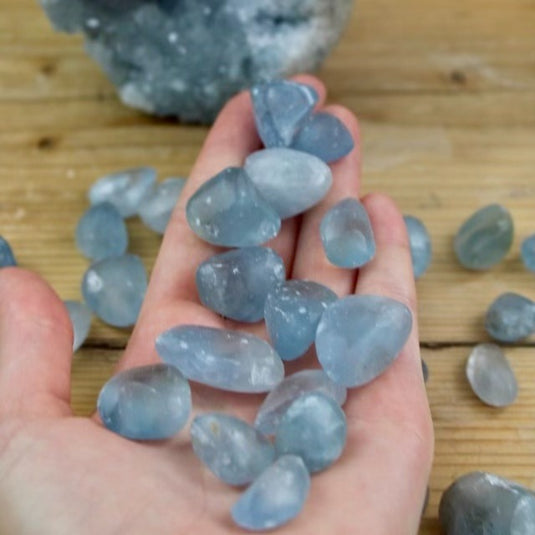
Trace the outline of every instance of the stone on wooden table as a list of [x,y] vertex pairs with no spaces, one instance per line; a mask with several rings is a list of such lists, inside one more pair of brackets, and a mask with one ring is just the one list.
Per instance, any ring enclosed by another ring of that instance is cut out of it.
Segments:
[[5,267],[12,267],[17,265],[17,263],[11,247],[7,240],[0,235],[0,268]]
[[535,302],[521,295],[512,292],[508,292],[501,295],[492,302],[486,314],[485,327],[490,336],[499,341],[509,343],[518,341],[530,335],[535,332]]
[[521,247],[521,257],[527,270],[535,272],[535,233],[524,240]]
[[426,227],[421,220],[413,216],[405,215],[404,218],[408,234],[410,248],[414,275],[416,279],[422,276],[428,268],[431,262],[432,254],[432,248],[431,239]]
[[89,309],[85,304],[77,301],[67,300],[64,303],[67,309],[73,328],[73,352],[77,351],[83,344],[87,338],[90,330],[92,317],[91,311]]

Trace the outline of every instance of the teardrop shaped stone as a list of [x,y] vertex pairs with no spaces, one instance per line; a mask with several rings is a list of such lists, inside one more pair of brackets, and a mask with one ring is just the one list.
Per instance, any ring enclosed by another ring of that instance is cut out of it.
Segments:
[[67,300],[64,303],[67,309],[73,328],[73,352],[77,351],[83,344],[87,338],[90,330],[92,317],[91,311],[89,309],[85,304],[80,302]]
[[5,267],[12,267],[17,265],[17,263],[12,250],[7,240],[0,236],[0,268]]
[[423,275],[430,265],[432,256],[432,248],[430,236],[425,226],[421,220],[413,216],[405,215],[404,219],[407,229],[411,254],[414,277],[417,279]]
[[535,272],[535,234],[523,240],[521,248],[521,256],[525,267],[530,271]]
[[519,294],[509,292],[501,295],[491,304],[486,314],[485,327],[490,336],[497,340],[504,342],[515,342],[524,338],[535,332],[535,302]]

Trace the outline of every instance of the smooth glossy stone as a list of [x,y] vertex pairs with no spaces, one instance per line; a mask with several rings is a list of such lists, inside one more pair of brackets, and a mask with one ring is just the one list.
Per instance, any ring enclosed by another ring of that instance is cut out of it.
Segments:
[[17,263],[10,245],[7,240],[0,236],[0,268],[5,267],[9,267],[16,266]]
[[429,369],[427,363],[422,359],[421,358],[422,370],[424,381],[426,384],[429,378]]
[[260,475],[275,459],[275,449],[272,443],[261,433],[244,421],[229,415],[214,413],[199,415],[194,420],[190,429],[193,449],[198,458],[221,480],[231,485],[242,485],[250,483]]
[[234,250],[211,257],[200,265],[196,274],[196,282],[201,302],[207,307],[225,317],[238,321],[254,323],[261,320],[264,316],[264,307],[268,293],[279,283],[285,280],[285,269],[282,259],[272,249],[259,247],[252,247]]
[[431,239],[426,227],[421,220],[413,216],[405,215],[404,219],[407,229],[411,254],[414,277],[417,279],[423,275],[430,265],[432,256],[432,248]]
[[461,226],[454,240],[454,249],[459,261],[465,268],[475,270],[483,270],[491,268],[502,260],[509,251],[513,241],[514,227],[512,217],[506,208],[496,203],[485,207],[477,211]]
[[309,493],[310,485],[310,476],[301,458],[294,455],[284,455],[279,458],[258,477],[253,483],[241,496],[232,509],[232,518],[237,525],[245,529],[255,531],[264,531],[282,526],[297,516],[302,510]]
[[90,189],[88,194],[91,204],[99,204],[105,202],[109,202],[117,208],[122,217],[129,217],[137,214],[139,207],[145,198],[152,194],[156,179],[156,172],[153,168],[145,167],[140,167],[117,172],[105,176],[94,183]]
[[498,341],[507,342],[515,342],[524,338],[535,332],[535,302],[521,295],[510,292],[501,295],[491,304],[487,312],[485,322],[485,327],[490,336]]
[[412,314],[408,307],[397,301],[383,296],[369,295],[355,295],[340,299],[329,306],[324,313],[318,326],[316,337],[316,348],[319,360],[327,375],[335,382],[348,387],[361,386],[373,380],[387,369],[396,358],[406,343],[412,328]]
[[535,496],[532,490],[493,474],[481,472],[473,472],[462,476],[453,483],[442,495],[439,508],[439,519],[444,535],[532,535],[535,531]]
[[164,364],[157,364],[125,370],[116,375],[105,384],[98,397],[97,408],[102,422],[107,429],[128,438],[138,440],[159,440],[168,438],[176,434],[187,423],[191,410],[191,391],[188,383],[177,368]]
[[87,338],[90,330],[92,317],[91,311],[89,309],[85,304],[80,302],[67,300],[64,303],[69,314],[73,329],[73,352],[77,351],[83,344]]
[[526,269],[535,272],[535,234],[523,240],[521,248],[521,256]]
[[92,206],[86,211],[79,221],[76,230],[76,243],[78,248],[84,256],[96,261],[110,257],[123,255],[127,250],[129,238],[127,229],[124,220],[116,208],[110,203],[106,202]]
[[356,268],[362,266],[371,260],[375,254],[376,246],[370,220],[365,208],[357,199],[347,198],[334,205],[324,216],[320,225],[320,234],[325,253],[329,261],[334,265],[345,268]]
[[273,148],[254,152],[245,160],[245,170],[261,194],[275,210],[283,220],[304,212],[315,205],[325,197],[332,184],[332,173],[329,167],[321,160],[313,155],[286,148]]
[[313,154],[327,163],[333,162],[345,156],[351,152],[355,145],[351,134],[344,124],[337,118],[327,113],[320,112],[311,115],[300,129],[295,136],[291,147],[297,150]]
[[163,361],[178,367],[188,379],[224,390],[247,393],[266,392],[274,388],[284,378],[284,367],[281,359],[268,343],[253,335],[243,332],[189,325],[185,325],[168,329],[156,339],[156,349]]
[[135,324],[144,298],[147,286],[147,274],[141,259],[133,255],[127,254],[122,256],[105,259],[92,265],[85,273],[82,283],[82,294],[88,307],[104,322],[117,327],[128,327]]
[[325,309],[338,298],[336,294],[323,285],[311,281],[297,280],[289,280],[278,285],[268,294],[265,304],[264,315],[269,336],[274,347],[283,360],[290,361],[304,355],[314,342],[317,326]]
[[142,200],[138,212],[140,217],[145,225],[159,234],[164,234],[173,211],[186,182],[185,178],[176,178],[172,177],[165,180],[156,186],[155,190],[149,196]]

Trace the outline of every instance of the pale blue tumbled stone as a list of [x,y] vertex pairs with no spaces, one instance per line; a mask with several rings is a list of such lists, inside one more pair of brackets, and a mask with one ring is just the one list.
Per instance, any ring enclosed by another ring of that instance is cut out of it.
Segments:
[[109,258],[93,264],[85,273],[82,283],[82,294],[87,305],[100,319],[113,326],[120,327],[128,327],[135,324],[144,298],[147,286],[147,273],[140,258],[133,255],[127,254],[122,256]]
[[526,268],[531,271],[535,272],[535,234],[523,240],[521,248],[521,254],[523,262]]
[[210,413],[198,416],[194,419],[190,430],[193,449],[198,458],[221,480],[231,485],[242,485],[250,483],[260,475],[275,460],[275,450],[273,444],[261,433],[244,421],[229,415],[217,413]]
[[178,367],[188,379],[224,390],[239,392],[267,392],[276,386],[284,377],[284,367],[281,359],[268,343],[253,335],[243,332],[189,325],[173,327],[161,334],[156,341],[156,349],[163,361]]
[[196,274],[196,283],[200,299],[204,305],[225,317],[238,321],[249,322],[258,322],[264,317],[264,306],[268,294],[275,285],[285,280],[285,269],[282,259],[272,249],[259,247],[249,247],[230,251],[211,257],[200,265]]
[[321,160],[313,155],[285,148],[273,148],[255,152],[248,157],[245,162],[245,169],[253,182],[263,196],[279,215],[283,219],[302,213],[318,203],[328,192],[332,183],[332,173],[329,167]]
[[340,299],[329,306],[321,317],[316,336],[316,348],[319,360],[324,370],[334,382],[350,387],[361,386],[373,380],[387,369],[396,358],[406,343],[412,328],[412,314],[407,306],[391,298],[373,295],[355,295]]
[[357,199],[347,198],[334,205],[324,216],[320,225],[320,233],[326,256],[331,263],[337,266],[345,268],[354,268],[362,266],[371,260],[375,254],[376,246],[370,220],[365,208]]
[[76,243],[79,250],[87,257],[96,261],[115,256],[120,256],[126,252],[128,245],[128,232],[124,221],[118,210],[110,203],[107,202],[91,206],[84,214],[79,221],[76,230]]
[[117,208],[122,217],[129,217],[135,215],[144,199],[152,193],[156,179],[156,172],[153,168],[145,167],[140,167],[117,172],[105,176],[101,178],[92,185],[88,194],[91,204],[97,204],[105,202],[109,202]]
[[88,307],[82,302],[66,300],[64,303],[69,314],[73,329],[73,352],[77,351],[84,343],[89,333],[91,324],[92,314]]
[[105,427],[114,432],[128,438],[138,440],[161,440],[171,437],[185,426],[191,411],[191,394],[189,384],[176,367],[165,364],[156,364],[126,370],[117,374],[105,384],[99,395],[97,405],[98,412]]
[[494,203],[479,210],[463,223],[454,240],[454,249],[459,262],[466,268],[474,270],[483,270],[491,268],[502,260],[509,250],[513,242],[514,228],[512,217],[506,208]]
[[432,252],[432,246],[430,236],[425,226],[421,220],[413,216],[405,215],[404,219],[407,229],[411,254],[414,277],[417,278],[421,277],[428,268],[431,262]]
[[328,288],[320,284],[311,281],[297,280],[289,280],[274,287],[267,297],[265,304],[264,315],[269,336],[274,347],[283,360],[290,361],[302,356],[314,342],[317,326],[324,311],[328,305],[337,299],[337,295]]
[[486,315],[485,326],[490,336],[497,340],[504,342],[515,342],[524,338],[535,332],[535,302],[519,294],[509,292],[501,295],[491,303]]
[[5,267],[9,267],[16,266],[17,263],[10,245],[7,240],[0,236],[0,268]]
[[237,525],[248,530],[257,531],[264,531],[282,526],[297,516],[302,510],[309,493],[310,485],[310,476],[301,458],[294,455],[283,455],[262,473],[242,495],[232,508],[232,518]]

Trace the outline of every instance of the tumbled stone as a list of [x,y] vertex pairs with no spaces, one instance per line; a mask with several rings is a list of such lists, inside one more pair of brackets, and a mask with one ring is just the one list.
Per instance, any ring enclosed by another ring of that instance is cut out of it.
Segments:
[[275,285],[285,280],[285,268],[282,260],[272,249],[259,247],[249,247],[241,249],[233,250],[211,257],[200,265],[196,274],[196,282],[200,300],[207,307],[225,317],[238,321],[254,323],[261,320],[264,315],[264,307],[267,296]]
[[411,254],[414,277],[417,279],[423,275],[430,265],[432,256],[432,246],[430,236],[425,226],[421,220],[413,216],[405,215],[404,219],[407,229]]
[[164,234],[173,211],[186,182],[187,179],[171,177],[158,184],[153,193],[141,201],[138,211],[140,217],[145,225],[159,234]]
[[326,309],[319,323],[316,336],[316,348],[319,360],[327,375],[335,382],[348,387],[361,386],[373,380],[387,369],[396,358],[406,343],[412,328],[412,314],[408,307],[401,303],[388,297],[372,295],[354,295],[337,300]]
[[5,267],[9,267],[16,266],[17,263],[10,245],[7,240],[0,236],[0,268]]
[[177,433],[187,423],[191,410],[191,391],[188,383],[177,368],[166,364],[156,364],[126,370],[117,374],[106,383],[99,394],[97,405],[98,412],[104,426],[110,430],[125,437],[136,440],[160,440],[169,438]]
[[96,261],[110,257],[123,255],[126,251],[128,246],[128,232],[124,220],[118,211],[111,203],[105,202],[90,207],[83,215],[78,223],[76,230],[76,243],[78,248],[82,253],[85,256]]
[[283,455],[262,473],[242,495],[232,508],[232,518],[237,525],[245,529],[255,531],[262,531],[276,528],[282,526],[297,516],[302,510],[309,493],[310,485],[310,476],[301,458],[294,455]]
[[535,234],[523,240],[521,248],[521,257],[527,270],[535,272]]
[[229,415],[213,413],[196,416],[191,426],[191,436],[193,449],[198,458],[221,480],[231,485],[242,485],[250,483],[260,475],[275,459],[275,450],[273,444],[261,433],[244,421]]
[[274,347],[283,360],[290,361],[304,355],[314,342],[317,326],[324,311],[328,305],[337,299],[337,295],[328,288],[320,284],[311,281],[297,280],[290,280],[275,286],[268,295],[265,304],[264,315],[269,336]]
[[422,370],[424,381],[426,384],[429,378],[429,369],[427,363],[422,359],[421,358]]
[[108,258],[93,264],[85,273],[82,283],[82,294],[88,307],[104,322],[117,327],[128,327],[135,324],[144,298],[147,286],[147,273],[140,258],[133,255],[128,254],[118,257]]
[[459,261],[465,268],[475,270],[483,270],[491,268],[502,260],[508,252],[513,242],[514,228],[512,217],[506,208],[494,203],[479,210],[463,223],[454,240],[454,250]]
[[439,508],[439,519],[444,535],[532,535],[535,531],[535,496],[532,490],[493,474],[482,472],[473,472],[459,477],[443,494]]
[[334,265],[345,268],[354,268],[361,267],[372,259],[375,254],[376,246],[370,220],[365,208],[357,199],[347,198],[334,205],[324,216],[320,225],[320,232],[323,246],[328,260]]
[[490,336],[498,341],[507,342],[515,342],[524,338],[535,332],[535,302],[525,297],[515,293],[508,292],[499,296],[490,306],[487,312],[485,322],[485,327]]
[[332,183],[332,173],[329,167],[321,160],[310,154],[284,148],[273,148],[255,152],[246,159],[245,166],[246,171],[264,199],[272,206],[282,219],[288,218],[304,212],[318,203],[328,192]]
[[90,330],[92,317],[91,312],[87,306],[83,303],[76,301],[66,300],[64,303],[67,309],[73,328],[73,352],[77,351],[83,344],[87,338]]
[[164,362],[177,366],[188,379],[224,390],[239,392],[266,392],[274,388],[284,377],[284,367],[281,359],[268,343],[253,335],[243,332],[189,325],[184,325],[169,329],[160,335],[156,341],[157,352]]
[[91,186],[88,196],[92,205],[108,202],[114,205],[122,217],[126,218],[137,214],[139,207],[146,197],[152,194],[156,179],[156,171],[148,167],[140,167],[117,172],[102,177]]

